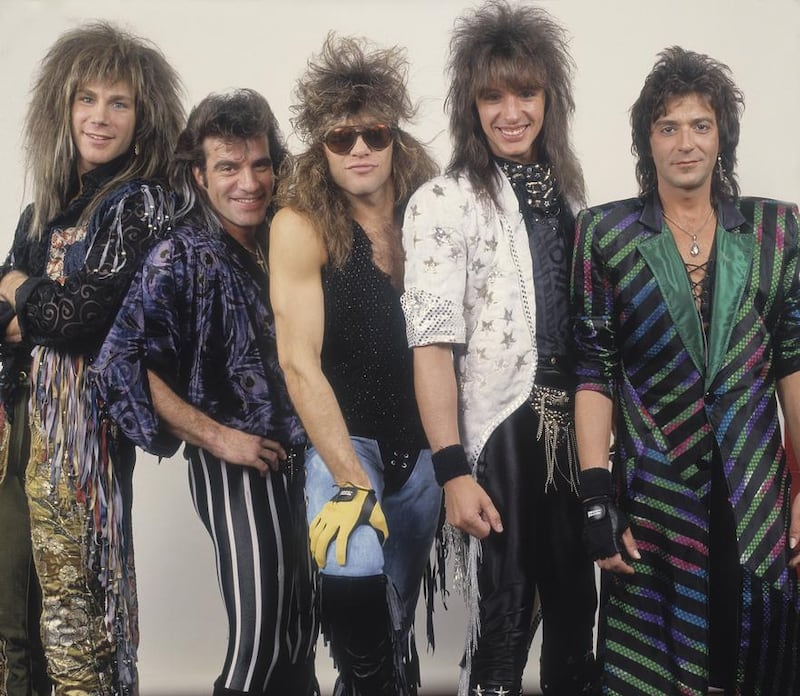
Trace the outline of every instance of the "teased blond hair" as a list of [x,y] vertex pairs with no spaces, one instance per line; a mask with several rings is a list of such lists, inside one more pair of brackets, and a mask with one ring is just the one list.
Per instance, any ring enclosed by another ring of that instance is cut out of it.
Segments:
[[[24,128],[27,172],[33,191],[34,214],[28,233],[33,238],[39,238],[47,222],[66,205],[70,186],[76,171],[78,157],[71,131],[71,115],[74,98],[78,89],[90,82],[99,81],[109,84],[124,82],[132,88],[135,101],[135,130],[129,160],[86,209],[82,217],[84,222],[108,192],[120,183],[134,178],[165,179],[166,169],[183,122],[180,79],[158,48],[150,42],[123,31],[106,22],[95,22],[70,30],[59,37],[42,60],[32,91]],[[137,156],[132,152],[135,145],[138,150]]]

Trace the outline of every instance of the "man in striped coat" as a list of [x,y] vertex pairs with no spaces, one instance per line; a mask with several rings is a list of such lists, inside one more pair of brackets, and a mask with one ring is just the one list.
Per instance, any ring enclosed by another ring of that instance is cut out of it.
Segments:
[[[710,685],[734,694],[785,696],[800,689],[798,644],[800,610],[794,552],[800,530],[800,503],[789,498],[790,479],[781,442],[776,391],[794,444],[800,443],[800,297],[796,206],[762,198],[740,198],[734,172],[743,98],[727,67],[705,56],[674,47],[662,52],[630,114],[641,197],[585,210],[579,218],[573,289],[579,361],[576,417],[586,544],[603,573],[599,656],[604,665],[603,686],[605,694],[705,695]],[[616,439],[611,473],[607,467],[612,431]]]

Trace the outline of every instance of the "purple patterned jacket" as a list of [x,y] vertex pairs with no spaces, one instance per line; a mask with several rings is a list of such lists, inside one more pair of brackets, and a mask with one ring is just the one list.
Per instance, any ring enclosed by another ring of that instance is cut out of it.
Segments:
[[151,368],[184,400],[223,424],[253,434],[267,436],[287,446],[305,443],[305,433],[292,407],[278,362],[272,313],[268,299],[268,279],[253,257],[221,229],[208,230],[188,220],[152,249],[135,279],[93,367],[99,390],[114,421],[135,444],[158,456],[171,456],[181,444],[161,427],[150,398],[147,371]]

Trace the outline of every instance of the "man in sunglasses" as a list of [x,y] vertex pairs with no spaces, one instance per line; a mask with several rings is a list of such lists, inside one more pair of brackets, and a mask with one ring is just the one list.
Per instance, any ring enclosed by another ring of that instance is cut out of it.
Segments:
[[590,693],[594,685],[593,628],[596,599],[592,562],[581,545],[582,509],[576,493],[578,480],[573,404],[575,383],[568,293],[575,209],[584,203],[584,179],[569,140],[569,122],[574,107],[570,81],[572,66],[563,29],[545,12],[533,6],[492,2],[457,20],[451,43],[449,105],[453,155],[446,175],[423,186],[411,199],[405,216],[404,243],[407,256],[403,302],[414,359],[416,393],[423,422],[431,445],[436,478],[444,488],[448,523],[463,533],[445,534],[463,565],[458,570],[470,613],[460,694],[518,695],[528,655],[536,595],[540,599],[543,637],[540,677],[543,693],[570,696]]
[[415,606],[439,516],[442,492],[434,480],[429,451],[414,399],[411,360],[400,302],[404,270],[399,221],[411,191],[436,173],[435,164],[417,141],[399,127],[414,113],[406,88],[406,60],[398,48],[381,50],[361,41],[330,36],[298,84],[295,127],[309,148],[297,158],[293,172],[281,180],[278,195],[281,210],[275,215],[270,236],[270,289],[275,315],[279,357],[292,399],[312,442],[306,458],[306,492],[312,554],[320,570],[321,620],[339,674],[336,695],[415,694],[420,679],[412,630]]
[[180,136],[170,171],[170,184],[181,200],[171,235],[154,247],[135,279],[94,366],[101,391],[118,426],[137,445],[158,456],[170,456],[184,440],[194,506],[214,544],[219,583],[229,624],[228,647],[222,671],[214,685],[213,696],[274,695],[319,696],[314,664],[318,632],[312,567],[307,545],[302,464],[305,435],[291,404],[278,362],[267,287],[266,234],[275,184],[274,173],[288,155],[274,115],[265,99],[252,89],[208,96],[193,109]]

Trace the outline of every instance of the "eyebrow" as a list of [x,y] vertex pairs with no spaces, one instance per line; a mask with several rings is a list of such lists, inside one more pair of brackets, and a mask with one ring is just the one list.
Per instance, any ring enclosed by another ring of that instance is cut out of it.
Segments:
[[[123,100],[134,101],[134,98],[132,94],[124,93],[117,94],[113,94],[108,96],[108,100],[111,101]],[[76,96],[82,94],[94,97],[98,96],[97,92],[89,88],[82,87],[76,90]]]
[[217,161],[214,165],[213,169],[217,170],[218,169],[229,166],[233,167],[237,167],[241,165],[241,160],[226,159],[222,159]]
[[[665,125],[679,125],[682,121],[670,118],[662,117],[654,121],[652,125],[654,126]],[[689,124],[696,124],[702,122],[714,122],[715,120],[713,116],[701,116],[688,121]]]

